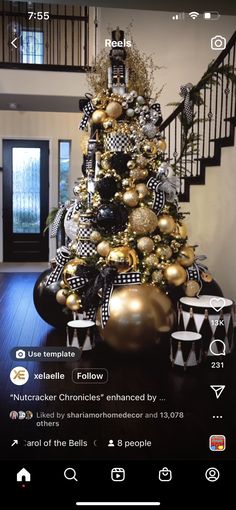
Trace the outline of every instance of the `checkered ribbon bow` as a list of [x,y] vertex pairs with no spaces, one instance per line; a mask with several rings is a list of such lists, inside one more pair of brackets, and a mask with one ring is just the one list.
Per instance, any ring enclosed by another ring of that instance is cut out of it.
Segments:
[[162,120],[161,108],[160,103],[155,103],[151,105],[150,109],[158,113],[158,117],[155,122],[155,125],[159,126],[161,124],[163,119]]
[[110,315],[110,299],[113,291],[113,287],[115,286],[135,284],[141,284],[141,274],[137,272],[131,272],[129,273],[123,273],[119,274],[115,277],[113,281],[107,288],[104,297],[101,309],[101,317],[102,325],[103,329],[105,327]]
[[157,181],[156,178],[152,177],[148,180],[147,184],[147,188],[151,191],[154,192],[154,198],[152,206],[152,210],[157,214],[159,214],[163,208],[165,204],[165,194],[163,190],[161,189],[162,183],[163,185],[162,181]]
[[180,96],[184,98],[184,108],[183,110],[186,117],[187,123],[188,125],[192,123],[193,117],[193,104],[190,98],[190,93],[193,86],[191,83],[187,83],[186,85],[182,85],[180,88]]
[[85,106],[83,110],[84,114],[82,120],[80,124],[79,129],[83,130],[85,129],[90,118],[92,114],[95,110],[95,108],[92,102],[93,101],[89,101]]
[[56,262],[56,266],[49,276],[46,285],[47,286],[60,280],[61,274],[66,263],[69,261],[70,257],[70,252],[68,248],[64,246],[63,246],[57,249],[57,253],[55,258]]

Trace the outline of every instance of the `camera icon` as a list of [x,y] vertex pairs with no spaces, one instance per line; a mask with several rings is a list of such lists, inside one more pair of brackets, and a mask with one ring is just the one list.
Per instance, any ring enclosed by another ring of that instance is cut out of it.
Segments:
[[220,51],[225,49],[226,45],[226,38],[220,35],[217,35],[211,38],[211,48],[212,50],[216,50]]
[[22,349],[20,349],[16,351],[16,359],[24,359],[26,356],[26,354],[24,350]]

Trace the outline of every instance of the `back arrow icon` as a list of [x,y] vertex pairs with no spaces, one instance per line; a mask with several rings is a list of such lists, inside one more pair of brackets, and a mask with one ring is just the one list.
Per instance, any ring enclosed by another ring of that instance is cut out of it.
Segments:
[[15,38],[11,41],[11,45],[14,46],[15,49],[17,49],[17,45],[16,47],[15,42],[18,38],[17,37]]

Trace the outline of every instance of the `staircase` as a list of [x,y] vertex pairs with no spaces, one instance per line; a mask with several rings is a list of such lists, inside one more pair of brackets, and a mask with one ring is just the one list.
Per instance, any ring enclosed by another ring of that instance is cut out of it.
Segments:
[[179,200],[182,202],[189,202],[190,198],[190,186],[196,184],[205,184],[205,179],[206,167],[211,166],[217,166],[221,164],[221,151],[222,147],[233,146],[235,142],[236,110],[236,83],[222,72],[226,65],[235,68],[236,52],[236,33],[235,31],[224,49],[210,66],[207,71],[214,72],[215,83],[210,79],[201,79],[194,90],[200,93],[203,100],[201,104],[194,104],[193,109],[194,121],[187,134],[195,138],[195,142],[193,146],[189,147],[187,151],[183,150],[184,144],[184,126],[182,116],[184,109],[184,100],[162,124],[160,127],[161,134],[166,138],[167,146],[167,150],[166,157],[177,170],[179,177]]

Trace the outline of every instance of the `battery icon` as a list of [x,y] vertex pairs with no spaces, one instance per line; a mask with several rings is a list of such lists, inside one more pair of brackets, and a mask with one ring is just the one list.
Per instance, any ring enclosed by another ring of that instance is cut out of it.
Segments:
[[206,20],[216,20],[220,18],[220,15],[218,11],[210,11],[212,12],[208,11],[210,12],[204,12],[203,14],[203,18]]

